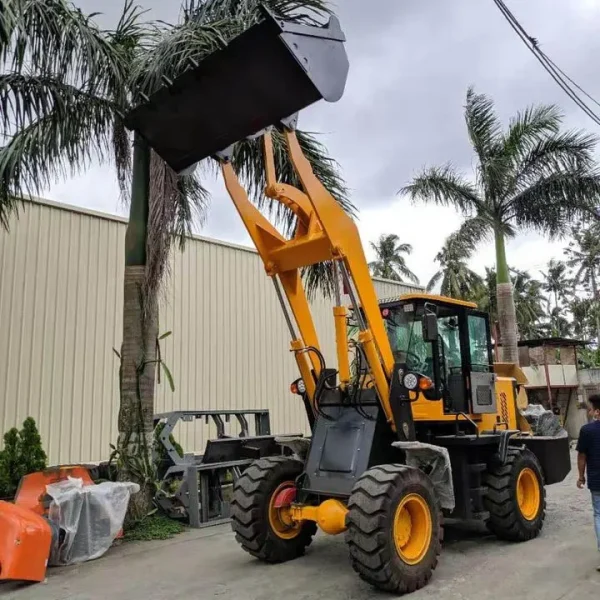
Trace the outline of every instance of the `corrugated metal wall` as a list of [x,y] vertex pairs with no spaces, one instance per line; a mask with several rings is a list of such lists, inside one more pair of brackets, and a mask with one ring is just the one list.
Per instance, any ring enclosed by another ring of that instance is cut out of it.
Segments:
[[[0,432],[20,424],[29,414],[37,420],[51,463],[105,459],[115,438],[118,401],[118,360],[111,348],[121,346],[122,286],[125,222],[120,219],[43,201],[28,202],[18,218],[12,220],[9,234],[0,230]],[[176,387],[174,394],[163,380],[157,393],[157,411],[191,408],[269,408],[273,432],[306,432],[306,419],[300,402],[287,391],[297,372],[289,348],[289,336],[274,292],[257,254],[253,250],[193,237],[183,253],[174,253],[161,311],[161,331],[173,331],[163,343],[163,357],[173,373]],[[331,303],[319,298],[313,303],[315,320],[326,358],[335,359]],[[202,449],[206,437],[215,433],[210,427],[185,424],[176,433],[186,450]],[[386,281],[375,281],[380,298],[398,295],[412,288]]]

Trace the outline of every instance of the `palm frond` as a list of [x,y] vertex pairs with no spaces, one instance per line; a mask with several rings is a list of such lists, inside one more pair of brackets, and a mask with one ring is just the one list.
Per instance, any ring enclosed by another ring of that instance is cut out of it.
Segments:
[[548,234],[551,238],[562,237],[568,233],[569,226],[572,221],[583,215],[596,216],[598,201],[600,194],[600,172],[585,172],[571,171],[569,172],[558,172],[541,178],[516,196],[510,201],[509,210],[506,217],[514,222],[519,227],[535,230]]
[[178,237],[180,246],[184,245],[185,237],[191,234],[191,225],[195,219],[203,219],[208,205],[209,194],[194,176],[179,176],[152,150],[150,168],[150,190],[146,250],[146,271],[145,276],[146,298],[156,299],[162,282],[164,281],[169,262],[169,257],[174,240]]
[[431,292],[440,281],[443,277],[444,273],[440,270],[435,273],[431,278],[428,283],[426,287],[426,292]]
[[86,86],[88,91],[95,92],[104,88],[117,66],[118,58],[105,35],[93,22],[96,12],[86,16],[81,10],[65,0],[12,0],[12,17],[4,18],[2,28],[8,41],[1,49],[0,59],[8,64],[9,70],[20,73],[25,71],[33,66],[38,73],[50,73],[58,79],[68,82],[75,86]]
[[456,172],[450,164],[440,167],[430,167],[414,178],[411,183],[401,189],[399,193],[408,195],[411,201],[433,202],[439,205],[456,207],[465,214],[473,214],[485,209],[485,206],[478,194],[476,187]]
[[450,239],[451,243],[453,242],[463,249],[466,255],[469,257],[479,244],[490,239],[492,231],[492,223],[483,217],[475,216],[464,221],[460,227],[453,235]]
[[561,120],[561,114],[558,108],[552,105],[529,106],[510,120],[507,132],[502,137],[502,155],[508,159],[517,156],[521,156],[541,141],[550,138],[559,132]]
[[317,18],[331,13],[328,2],[324,0],[245,0],[241,2],[237,0],[186,0],[182,8],[185,20],[193,19],[203,22],[210,22],[234,17],[243,14],[246,20],[257,20],[261,17],[257,7],[262,2],[275,14],[293,22],[302,23],[311,25],[319,23]]
[[138,54],[132,67],[132,79],[134,83],[134,103],[139,103],[142,99],[136,95],[142,93],[149,96],[213,52],[225,46],[229,40],[245,29],[243,20],[233,18],[207,24],[191,21],[185,25],[158,27],[148,36],[147,48]]
[[481,164],[486,164],[491,156],[496,152],[501,135],[501,125],[495,113],[493,100],[483,94],[476,94],[473,88],[469,87],[467,94],[465,110],[465,119],[470,140],[474,149],[478,156]]
[[513,168],[514,174],[512,184],[506,189],[512,193],[517,193],[529,187],[542,177],[552,175],[558,172],[578,172],[583,173],[594,168],[595,162],[593,153],[597,140],[594,135],[581,132],[566,132],[566,133],[540,140],[521,156],[517,158]]
[[404,260],[402,260],[402,264],[397,264],[397,269],[402,277],[407,279],[415,284],[419,284],[419,279],[417,275],[407,267]]
[[36,120],[53,114],[66,117],[71,105],[75,104],[79,107],[87,102],[93,103],[100,103],[114,111],[117,107],[109,101],[67,83],[50,75],[23,74],[14,72],[4,73],[0,75],[0,124],[3,130],[7,135],[13,129],[17,131],[27,126]]
[[17,132],[4,147],[0,148],[0,223],[8,228],[8,217],[11,211],[17,207],[15,197],[31,194],[38,194],[52,184],[57,178],[75,174],[87,169],[94,159],[105,160],[110,149],[114,115],[112,104],[105,101],[88,97],[83,97],[66,104],[58,103],[54,110]]

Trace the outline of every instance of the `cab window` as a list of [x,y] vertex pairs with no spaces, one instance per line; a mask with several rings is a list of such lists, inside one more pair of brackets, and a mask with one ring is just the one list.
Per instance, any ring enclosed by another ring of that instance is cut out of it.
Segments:
[[442,317],[438,319],[438,328],[442,340],[443,346],[442,352],[444,360],[443,368],[448,375],[462,372],[462,355],[460,342],[459,325],[458,317],[454,315]]
[[490,368],[490,360],[488,352],[488,339],[486,322],[483,317],[475,315],[468,315],[468,328],[469,346],[471,367],[472,371],[489,372]]
[[423,338],[422,321],[422,312],[419,307],[412,304],[407,304],[388,309],[385,313],[385,323],[395,362],[405,363],[408,369],[416,371],[433,379],[433,363],[431,343],[425,342]]

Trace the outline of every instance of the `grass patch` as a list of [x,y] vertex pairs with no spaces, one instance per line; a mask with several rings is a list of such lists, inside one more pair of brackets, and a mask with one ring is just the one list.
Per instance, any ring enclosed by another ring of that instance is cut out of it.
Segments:
[[124,533],[124,539],[128,541],[139,541],[162,540],[168,539],[184,531],[184,526],[179,522],[162,515],[151,515],[138,522]]

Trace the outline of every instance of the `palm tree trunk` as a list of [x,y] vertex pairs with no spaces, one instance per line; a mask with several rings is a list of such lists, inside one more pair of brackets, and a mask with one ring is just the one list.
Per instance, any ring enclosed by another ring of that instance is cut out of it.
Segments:
[[156,346],[158,331],[158,317],[156,304],[144,297],[145,284],[147,228],[149,209],[150,151],[144,141],[136,135],[134,145],[131,205],[125,240],[125,256],[123,330],[120,375],[120,406],[118,420],[119,479],[139,483],[142,490],[131,499],[128,516],[129,521],[141,519],[151,510],[154,491],[152,487],[152,464],[151,449],[153,438],[153,428]]
[[560,328],[560,319],[558,305],[558,294],[556,290],[554,292],[555,305],[556,323],[556,335],[560,337],[561,333]]
[[[591,272],[591,281],[594,304],[598,301],[598,297],[597,284],[595,274],[592,267]],[[595,319],[596,323],[597,343],[600,348],[600,315],[597,310],[595,310],[596,314]]]
[[497,284],[497,302],[498,318],[500,333],[502,344],[502,361],[512,363],[519,364],[517,340],[517,326],[516,313],[512,285],[506,258],[504,233],[498,229],[495,232],[496,258]]

